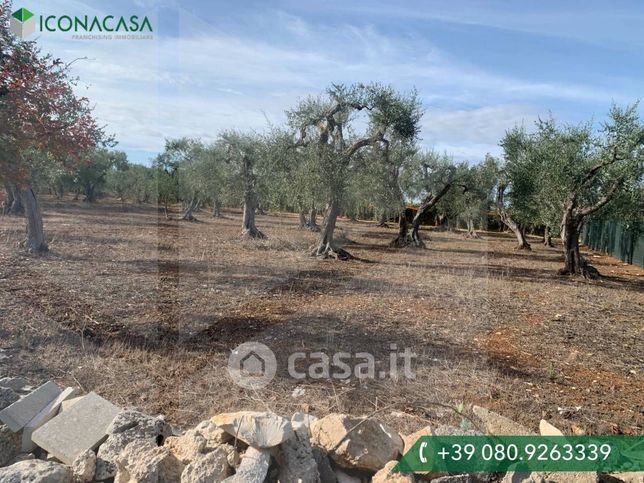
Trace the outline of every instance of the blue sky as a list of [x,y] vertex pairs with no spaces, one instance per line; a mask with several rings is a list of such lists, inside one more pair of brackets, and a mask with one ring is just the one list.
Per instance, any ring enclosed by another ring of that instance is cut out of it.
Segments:
[[417,88],[426,110],[422,123],[422,144],[476,163],[488,152],[499,153],[498,142],[505,130],[517,123],[531,124],[536,117],[551,112],[559,119],[574,123],[589,119],[602,120],[613,101],[624,105],[644,95],[644,3],[637,1],[420,1],[396,2],[382,0],[306,1],[231,1],[115,0],[108,3],[91,0],[49,0],[45,3],[14,1],[14,8],[26,7],[38,15],[149,15],[155,28],[154,40],[73,40],[67,32],[40,34],[42,48],[65,60],[87,57],[74,64],[74,72],[81,77],[80,91],[92,99],[97,117],[117,139],[132,161],[146,162],[163,147],[164,138],[186,135],[214,139],[219,131],[227,128],[264,130],[269,123],[283,123],[284,112],[304,96],[319,93],[332,82],[384,82],[403,90]]

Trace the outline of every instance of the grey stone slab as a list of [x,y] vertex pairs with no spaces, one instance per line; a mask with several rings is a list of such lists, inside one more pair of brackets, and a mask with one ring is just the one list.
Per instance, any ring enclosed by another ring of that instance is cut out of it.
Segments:
[[0,421],[4,422],[12,431],[16,432],[20,430],[61,393],[61,389],[52,381],[49,381],[4,409],[0,413]]
[[33,451],[36,447],[31,438],[34,431],[46,423],[58,414],[60,408],[63,401],[68,399],[75,395],[78,391],[76,388],[68,387],[55,399],[52,401],[39,413],[23,428],[22,437],[22,451],[27,452]]
[[107,429],[116,416],[120,413],[121,409],[96,394],[91,392],[66,411],[62,412],[32,433],[32,439],[34,443],[65,464],[71,465],[77,456],[89,449],[95,449],[107,436]]
[[61,411],[65,411],[72,407],[75,404],[85,396],[77,396],[79,397],[74,397],[70,399],[68,399],[62,402],[61,407]]

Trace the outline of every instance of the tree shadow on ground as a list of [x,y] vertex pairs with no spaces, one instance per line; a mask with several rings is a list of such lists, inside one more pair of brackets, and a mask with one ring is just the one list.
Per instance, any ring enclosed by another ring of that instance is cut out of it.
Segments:
[[525,259],[536,260],[546,262],[550,262],[561,261],[563,264],[563,256],[558,251],[547,254],[541,254],[531,251],[526,251],[518,250],[511,252],[504,252],[468,249],[452,248],[429,248],[434,252],[454,253],[458,254],[478,256],[484,256],[490,259],[511,259],[509,260]]

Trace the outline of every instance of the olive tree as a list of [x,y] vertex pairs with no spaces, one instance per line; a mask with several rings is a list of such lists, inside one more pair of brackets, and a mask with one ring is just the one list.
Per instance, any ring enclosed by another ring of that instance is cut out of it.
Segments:
[[73,188],[77,189],[84,194],[84,201],[91,203],[95,202],[100,192],[104,187],[106,181],[106,177],[111,169],[122,170],[127,166],[127,156],[124,152],[105,149],[106,148],[97,148],[88,151],[85,155],[81,163],[72,175]]
[[539,167],[530,162],[526,154],[529,138],[524,128],[516,127],[507,132],[500,144],[504,151],[504,161],[498,164],[495,203],[497,212],[503,224],[514,233],[517,240],[516,250],[531,250],[532,248],[527,238],[526,232],[528,224],[538,222],[538,207],[535,199],[538,183]]
[[[204,148],[203,143],[198,139],[185,138],[166,140],[164,151],[157,157],[156,164],[163,169],[159,172],[160,182],[166,183],[160,187],[175,190],[174,198],[183,203],[183,211],[180,219],[188,221],[194,221],[194,212],[206,190],[206,183],[202,175],[201,166],[203,159]],[[164,192],[166,210],[169,199]],[[163,172],[170,177],[170,180],[166,180]],[[171,181],[170,186],[166,186],[167,182]]]
[[557,124],[554,119],[540,120],[523,151],[527,164],[537,166],[541,174],[538,185],[538,199],[549,201],[540,205],[548,214],[558,210],[560,218],[560,235],[563,247],[564,267],[560,270],[561,274],[592,276],[597,272],[580,256],[579,241],[582,225],[589,216],[598,216],[611,210],[614,217],[628,217],[639,210],[637,199],[641,202],[641,183],[644,172],[644,127],[637,113],[637,104],[624,108],[613,106],[606,121],[596,130],[590,122],[577,126]]
[[400,213],[398,234],[389,245],[397,248],[409,246],[423,248],[425,244],[420,235],[420,226],[427,215],[441,200],[450,191],[456,180],[456,167],[447,155],[442,155],[430,150],[425,152],[420,152],[413,156],[405,168],[401,177],[402,190],[406,198],[410,200],[421,200],[415,215],[409,224],[404,210]]
[[107,173],[105,182],[107,191],[124,202],[128,199],[133,201],[138,204],[147,203],[151,202],[156,195],[157,190],[154,169],[143,165],[137,164],[127,163],[124,165],[120,165],[113,168]]
[[258,205],[256,169],[258,163],[262,162],[266,157],[266,142],[257,135],[231,131],[220,134],[218,142],[225,150],[228,162],[241,182],[243,194],[242,236],[250,238],[267,238],[257,227],[255,221],[256,210]]
[[222,206],[229,203],[236,198],[236,194],[239,190],[233,178],[232,168],[230,164],[227,160],[227,151],[221,143],[213,143],[209,145],[204,145],[200,151],[199,156],[200,160],[197,167],[196,174],[203,180],[204,200],[209,201],[212,205],[212,217],[217,218],[223,217]]
[[461,193],[462,203],[462,209],[460,215],[465,218],[467,231],[466,237],[476,239],[481,238],[476,231],[476,221],[481,228],[486,221],[489,209],[492,204],[493,193],[496,182],[496,165],[493,159],[486,157],[484,161],[476,165],[464,167],[465,172],[462,180],[463,190],[456,190]]
[[294,109],[287,112],[288,121],[296,136],[295,148],[306,152],[314,164],[320,180],[327,206],[324,225],[320,233],[319,242],[311,254],[325,258],[349,259],[350,255],[344,250],[335,246],[333,237],[338,216],[343,206],[345,192],[358,154],[367,147],[381,145],[385,150],[392,137],[412,141],[417,137],[422,114],[416,93],[400,94],[390,87],[377,84],[356,84],[351,86],[337,85],[330,86],[324,95],[306,98]]
[[266,151],[259,175],[263,192],[263,197],[272,205],[290,211],[298,212],[300,229],[309,229],[313,231],[320,231],[317,222],[317,212],[324,203],[322,185],[319,168],[314,157],[309,155],[307,150],[294,148],[292,135],[288,130],[274,129],[266,136]]

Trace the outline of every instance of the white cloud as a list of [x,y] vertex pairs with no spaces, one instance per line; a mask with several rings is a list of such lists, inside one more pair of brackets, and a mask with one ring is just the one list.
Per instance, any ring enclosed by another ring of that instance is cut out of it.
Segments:
[[514,105],[499,105],[467,110],[428,110],[424,117],[422,136],[426,143],[455,143],[462,142],[466,143],[483,144],[489,143],[494,140],[498,141],[502,138],[506,130],[516,125],[524,125],[531,124],[537,117],[528,106]]
[[[439,0],[419,0],[405,3],[377,2],[373,0],[356,0],[336,5],[337,10],[345,15],[357,15],[371,17],[378,16],[389,19],[430,20],[468,26],[489,28],[529,34],[544,37],[554,37],[603,46],[617,44],[622,47],[637,48],[644,46],[644,41],[640,27],[644,19],[644,11],[636,4],[620,8],[614,3],[596,2],[583,8],[573,2],[509,2],[502,0],[481,2],[477,0],[462,0],[458,2],[446,2]],[[320,8],[321,4],[311,3],[310,9]]]
[[[283,122],[285,109],[292,107],[299,97],[319,92],[332,82],[378,81],[393,84],[402,89],[417,87],[428,109],[423,121],[423,137],[426,144],[448,147],[463,156],[480,156],[494,147],[507,128],[524,119],[534,119],[535,108],[531,103],[548,99],[604,102],[612,97],[619,99],[619,94],[583,85],[566,85],[544,82],[537,83],[498,75],[448,57],[422,39],[388,37],[371,26],[313,24],[290,14],[269,11],[250,19],[244,33],[231,33],[222,26],[214,27],[186,12],[181,12],[179,23],[182,37],[164,37],[156,33],[153,41],[120,41],[114,40],[74,41],[62,33],[43,35],[44,48],[65,59],[86,57],[90,59],[75,64],[74,70],[90,88],[87,94],[95,103],[97,115],[125,148],[150,151],[162,150],[164,138],[187,135],[213,138],[219,130],[229,128],[263,130],[267,119],[274,123]],[[257,33],[270,25],[270,38]],[[142,6],[151,6],[159,2],[140,0]]]

